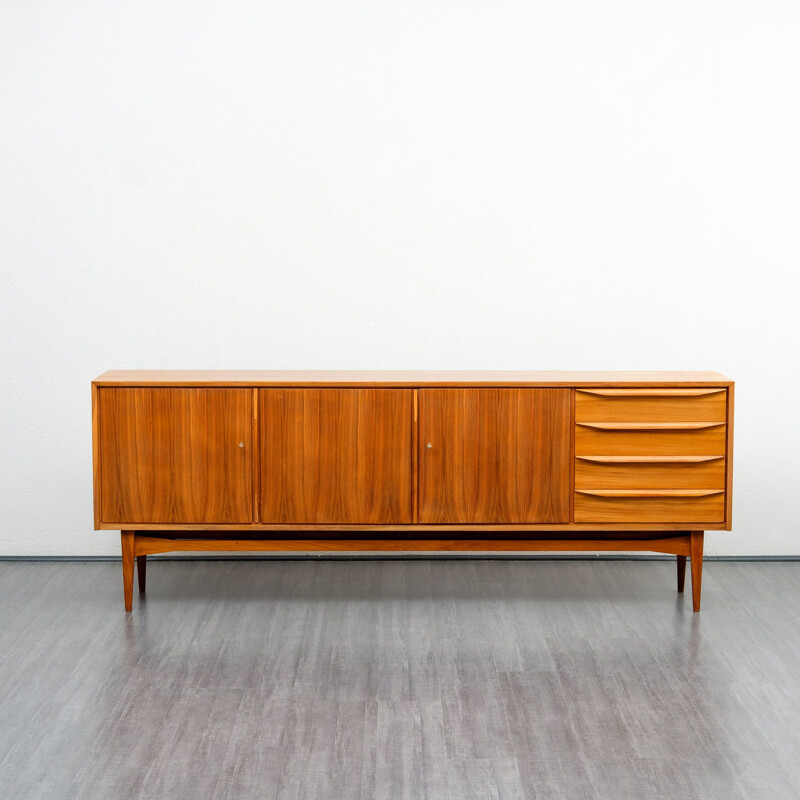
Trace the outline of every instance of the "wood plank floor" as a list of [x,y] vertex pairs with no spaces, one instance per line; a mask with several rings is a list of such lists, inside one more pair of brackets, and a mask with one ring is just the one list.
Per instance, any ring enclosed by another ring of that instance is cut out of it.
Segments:
[[706,563],[701,614],[692,614],[690,593],[676,596],[674,563],[634,561],[154,561],[149,566],[147,600],[134,596],[134,613],[123,613],[121,567],[114,563],[0,563],[0,797],[27,800],[157,798],[205,800],[429,798],[447,800],[615,798],[774,799],[800,797],[800,563]]

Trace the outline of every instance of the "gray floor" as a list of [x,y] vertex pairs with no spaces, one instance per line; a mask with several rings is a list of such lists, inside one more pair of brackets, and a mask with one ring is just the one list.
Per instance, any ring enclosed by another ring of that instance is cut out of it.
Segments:
[[121,567],[114,563],[0,563],[0,798],[24,799],[223,798],[428,798],[445,799],[534,798],[797,798],[800,794],[800,563],[706,563],[702,614],[692,615],[690,597],[675,595],[673,563],[633,561],[193,561],[150,563],[147,601],[135,594],[133,615],[122,611]]

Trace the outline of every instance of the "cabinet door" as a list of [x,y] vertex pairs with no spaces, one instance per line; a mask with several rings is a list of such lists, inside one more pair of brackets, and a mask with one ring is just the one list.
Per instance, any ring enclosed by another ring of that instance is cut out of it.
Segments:
[[568,523],[570,508],[570,451],[571,393],[569,389],[422,389],[419,395],[419,519],[421,523]]
[[276,389],[260,389],[261,473],[261,523],[393,524],[411,522],[413,391],[405,389]]
[[103,522],[126,524],[140,523],[189,524],[252,523],[252,469],[251,464],[252,390],[216,388],[101,388],[99,393],[100,411],[100,433],[101,510]]

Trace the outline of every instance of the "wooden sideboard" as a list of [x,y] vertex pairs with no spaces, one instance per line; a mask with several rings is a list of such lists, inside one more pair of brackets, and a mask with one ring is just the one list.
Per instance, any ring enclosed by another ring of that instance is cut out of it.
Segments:
[[678,592],[683,591],[686,561],[690,556],[694,611],[700,608],[704,530],[731,529],[733,414],[734,382],[715,372],[109,371],[92,382],[95,529],[121,530],[125,609],[132,608],[134,559],[141,593],[145,590],[146,555],[177,551],[647,551],[677,555]]

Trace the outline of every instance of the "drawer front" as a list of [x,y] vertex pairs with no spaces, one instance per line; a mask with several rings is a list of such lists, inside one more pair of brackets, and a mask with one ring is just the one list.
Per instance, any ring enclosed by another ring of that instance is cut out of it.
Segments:
[[575,464],[575,489],[719,489],[725,485],[725,462],[722,456],[588,456],[577,458]]
[[640,390],[610,389],[604,390],[576,390],[575,417],[577,422],[638,422],[681,422],[685,421],[726,422],[726,391],[722,389],[662,389]]
[[574,522],[579,523],[652,523],[686,525],[723,522],[725,517],[727,390],[714,388],[667,389],[654,387],[639,389],[599,389],[575,390],[575,469]]
[[671,523],[678,524],[715,523],[722,522],[724,518],[724,492],[695,496],[633,496],[629,494],[622,496],[603,496],[576,491],[574,501],[574,522],[579,523]]
[[695,428],[647,429],[627,429],[592,427],[598,423],[576,424],[575,435],[575,456],[592,455],[643,455],[656,456],[679,455],[717,455],[721,456],[725,454],[725,426],[717,423],[712,427]]

